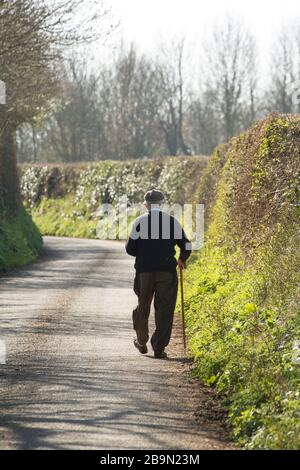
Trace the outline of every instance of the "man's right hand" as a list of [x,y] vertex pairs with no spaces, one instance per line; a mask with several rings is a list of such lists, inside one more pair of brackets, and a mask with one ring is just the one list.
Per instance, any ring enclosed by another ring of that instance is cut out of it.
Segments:
[[178,260],[178,265],[179,269],[186,269],[186,262],[184,261],[180,258]]

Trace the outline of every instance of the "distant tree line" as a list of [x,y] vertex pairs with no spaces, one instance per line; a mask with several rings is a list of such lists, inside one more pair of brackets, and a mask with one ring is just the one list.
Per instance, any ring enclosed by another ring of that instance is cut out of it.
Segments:
[[[18,128],[18,161],[49,161],[74,162],[113,159],[139,158],[166,155],[210,154],[215,146],[246,129],[252,122],[270,112],[296,113],[300,111],[300,106],[293,103],[291,84],[300,79],[300,29],[292,27],[278,38],[269,61],[269,71],[262,84],[256,41],[242,22],[228,17],[221,27],[212,31],[202,46],[202,53],[200,57],[194,52],[189,51],[184,39],[175,40],[159,45],[158,52],[151,55],[140,53],[133,44],[129,48],[121,44],[112,60],[92,69],[89,63],[75,56],[61,69],[61,93],[45,117]],[[201,64],[200,71],[196,72],[197,62]]]

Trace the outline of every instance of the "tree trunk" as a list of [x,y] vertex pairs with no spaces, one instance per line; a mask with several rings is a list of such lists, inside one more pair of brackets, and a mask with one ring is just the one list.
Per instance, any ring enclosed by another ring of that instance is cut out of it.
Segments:
[[31,122],[32,135],[33,151],[32,162],[35,163],[37,162],[37,138],[35,125],[32,123]]
[[18,178],[16,158],[15,129],[8,125],[3,129],[1,130],[0,139],[0,208],[12,212],[16,209],[20,199],[19,185]]

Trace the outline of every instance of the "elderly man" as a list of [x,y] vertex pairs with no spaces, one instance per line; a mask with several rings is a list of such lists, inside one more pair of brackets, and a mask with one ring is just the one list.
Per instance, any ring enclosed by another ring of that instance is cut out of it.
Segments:
[[[148,321],[150,313],[151,304],[154,296],[155,321],[156,329],[151,338],[151,344],[154,351],[154,357],[162,359],[167,358],[165,350],[170,340],[178,288],[177,265],[182,269],[186,269],[186,261],[191,252],[190,244],[179,222],[172,216],[162,211],[161,207],[164,201],[164,194],[160,191],[154,189],[145,193],[144,203],[148,212],[136,219],[133,225],[129,239],[126,245],[126,250],[128,254],[136,258],[135,264],[136,274],[134,284],[134,290],[138,298],[138,305],[133,312],[133,326],[136,333],[134,345],[142,355],[148,353],[147,344],[149,337]],[[175,257],[175,248],[176,244],[181,249],[178,262]]]

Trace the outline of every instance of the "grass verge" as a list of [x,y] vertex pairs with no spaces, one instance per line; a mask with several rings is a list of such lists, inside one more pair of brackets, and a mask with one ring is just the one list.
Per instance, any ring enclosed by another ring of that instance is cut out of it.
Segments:
[[11,268],[23,266],[35,260],[42,246],[42,238],[37,228],[34,224],[30,215],[25,211],[23,207],[19,207],[14,214],[9,214],[2,211],[0,214],[0,271],[5,271]]

